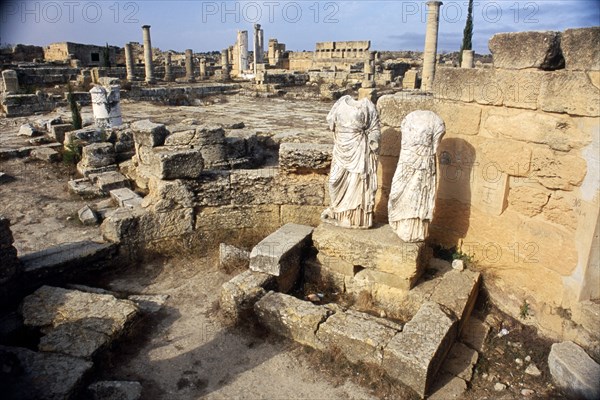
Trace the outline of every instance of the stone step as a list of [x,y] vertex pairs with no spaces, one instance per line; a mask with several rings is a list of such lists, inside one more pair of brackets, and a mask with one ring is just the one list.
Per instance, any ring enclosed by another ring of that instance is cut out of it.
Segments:
[[130,184],[129,180],[124,175],[117,171],[111,171],[98,174],[90,174],[89,178],[103,193],[108,193],[112,190],[124,188],[129,188]]
[[129,188],[122,188],[109,191],[111,197],[116,204],[120,207],[134,208],[140,206],[142,202],[143,198]]
[[54,279],[67,280],[71,275],[83,273],[94,269],[101,268],[105,265],[109,265],[111,261],[116,255],[117,249],[117,245],[110,243],[100,243],[89,241],[80,241],[82,242],[71,243],[54,246],[41,251],[30,253],[20,257],[23,267],[25,277],[24,282],[31,286],[35,286],[44,280],[49,279]]

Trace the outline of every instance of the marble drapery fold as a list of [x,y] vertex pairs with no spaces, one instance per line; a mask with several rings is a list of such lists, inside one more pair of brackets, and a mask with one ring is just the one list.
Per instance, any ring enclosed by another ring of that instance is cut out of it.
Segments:
[[430,111],[417,110],[407,115],[401,124],[401,150],[396,170],[392,182],[388,205],[388,219],[392,228],[401,239],[406,242],[416,242],[426,240],[430,223],[433,217],[437,184],[436,171],[436,154],[438,146],[445,131],[444,121],[436,114]]
[[329,177],[330,205],[320,216],[323,221],[342,227],[355,228],[368,228],[372,226],[377,186],[377,166],[379,150],[380,132],[379,118],[375,106],[370,100],[365,98],[358,101],[347,95],[341,98],[335,103],[327,117],[329,127],[334,133],[334,145],[331,168]]

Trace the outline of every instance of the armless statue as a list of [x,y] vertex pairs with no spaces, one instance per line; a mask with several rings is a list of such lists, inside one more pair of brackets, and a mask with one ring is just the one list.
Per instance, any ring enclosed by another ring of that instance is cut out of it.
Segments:
[[427,236],[430,223],[433,217],[435,202],[437,180],[436,175],[436,154],[438,146],[445,131],[445,125],[442,119],[436,114],[430,111],[417,110],[407,115],[401,124],[401,150],[396,170],[392,182],[388,205],[388,220],[392,228],[401,239],[406,242],[415,242],[424,241]]
[[321,215],[322,221],[342,227],[353,228],[370,228],[373,223],[373,216],[377,186],[377,169],[380,135],[380,126],[378,114],[374,104],[367,97],[357,101],[347,95],[341,98],[335,103],[327,117],[329,127],[334,133],[334,146],[330,173],[329,177],[330,205]]

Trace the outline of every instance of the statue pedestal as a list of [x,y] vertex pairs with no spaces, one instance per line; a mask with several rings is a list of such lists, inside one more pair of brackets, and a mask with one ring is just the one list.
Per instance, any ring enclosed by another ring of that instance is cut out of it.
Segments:
[[318,252],[316,259],[318,266],[326,272],[332,272],[337,275],[343,274],[346,286],[353,283],[364,283],[388,286],[408,292],[417,282],[428,265],[432,252],[430,248],[423,243],[405,243],[394,233],[389,225],[382,225],[369,229],[346,229],[323,223],[313,232],[313,243]]

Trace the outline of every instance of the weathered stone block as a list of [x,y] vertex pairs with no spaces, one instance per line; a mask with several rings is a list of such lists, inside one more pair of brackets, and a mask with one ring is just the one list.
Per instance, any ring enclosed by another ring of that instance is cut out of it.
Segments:
[[142,390],[142,386],[139,382],[131,381],[98,381],[88,387],[88,391],[91,395],[91,400],[138,400],[141,398]]
[[404,281],[404,288],[408,290],[415,285],[422,272],[428,263],[429,252],[424,244],[414,243],[405,243],[394,233],[389,225],[385,225],[366,230],[354,230],[341,228],[328,224],[322,224],[313,232],[313,239],[314,245],[318,251],[329,257],[338,258],[352,265],[363,268],[370,269],[395,275]]
[[317,349],[322,347],[317,338],[316,333],[321,323],[325,321],[332,312],[327,309],[282,293],[269,292],[255,304],[254,309],[260,323],[271,331],[277,334],[291,339],[301,344],[309,346]]
[[460,135],[477,135],[479,131],[482,111],[481,107],[477,105],[473,105],[451,102],[436,102],[434,110],[443,120],[446,127],[446,134],[451,135],[459,134]]
[[105,133],[98,129],[94,126],[90,126],[81,129],[68,131],[65,134],[64,143],[66,149],[68,145],[69,146],[74,146],[80,149],[83,147],[93,143],[103,142],[107,139]]
[[562,34],[561,44],[562,50],[565,60],[565,67],[569,70],[579,70],[588,71],[593,70],[597,71],[600,70],[600,27],[597,26],[588,28],[567,29]]
[[75,357],[86,359],[90,359],[102,349],[110,343],[111,337],[106,333],[95,331],[100,323],[88,326],[84,323],[79,322],[71,323],[67,322],[59,325],[49,330],[40,340],[38,347],[39,350],[44,352],[59,353]]
[[197,179],[204,167],[204,160],[202,154],[198,149],[184,148],[175,148],[161,147],[153,149],[154,155],[154,162],[151,168],[154,174],[160,179],[170,180],[173,179]]
[[6,386],[3,385],[3,396],[13,399],[50,399],[54,400],[72,398],[76,396],[86,373],[91,370],[93,366],[92,362],[83,360],[79,358],[54,353],[36,352],[23,348],[0,346],[0,351],[5,359],[14,358],[16,366],[20,364],[21,368],[11,367],[4,372],[16,377],[6,382]]
[[582,158],[575,155],[559,153],[545,148],[537,148],[533,151],[530,177],[536,180],[548,189],[572,190],[582,183],[587,171],[587,162]]
[[137,145],[142,146],[155,147],[163,145],[168,134],[168,132],[164,124],[159,124],[153,123],[149,120],[135,121],[131,126],[134,133],[134,140]]
[[573,342],[565,342],[552,344],[548,360],[548,365],[551,374],[556,384],[570,392],[575,396],[591,400],[600,398],[600,365],[588,356],[584,350]]
[[458,320],[458,333],[460,333],[464,324],[469,318],[477,300],[477,296],[479,293],[479,282],[481,277],[481,273],[467,270],[461,271],[452,270],[445,273],[441,281],[436,287],[431,296],[430,300],[442,305],[452,311]]
[[293,224],[286,224],[278,230],[265,238],[253,248],[250,257],[250,269],[254,271],[263,272],[278,277],[286,274],[288,270],[294,269],[299,265],[301,252],[308,243],[314,228],[308,226]]
[[95,143],[82,147],[82,158],[79,164],[85,168],[96,168],[108,166],[115,163],[115,158],[114,147],[112,143],[104,142],[100,143]]
[[473,374],[473,369],[478,359],[478,351],[468,347],[460,342],[456,342],[452,347],[445,361],[442,365],[441,369],[445,372],[469,382],[471,381]]
[[105,194],[97,187],[87,178],[80,178],[82,179],[70,180],[68,183],[68,188],[71,193],[76,194],[85,198],[89,198],[100,197]]
[[142,198],[135,192],[128,188],[122,188],[116,189],[110,191],[109,193],[114,202],[120,207],[133,208],[139,207],[142,202]]
[[137,240],[137,234],[140,228],[140,220],[143,214],[147,214],[145,210],[139,207],[130,208],[128,207],[122,207],[109,214],[104,220],[101,226],[101,231],[104,238],[109,241],[114,242],[133,240],[133,241]]
[[284,143],[280,145],[279,154],[279,165],[281,169],[289,172],[302,173],[312,172],[313,173],[327,173],[331,164],[332,146],[323,144],[301,143]]
[[32,124],[27,123],[22,125],[21,126],[18,133],[19,137],[20,136],[32,137],[39,133],[38,132]]
[[78,216],[80,221],[85,225],[96,225],[98,222],[98,218],[94,211],[87,205],[86,205],[78,211]]
[[50,136],[54,138],[57,142],[62,143],[64,143],[65,137],[66,132],[72,131],[74,129],[72,125],[73,124],[57,124],[55,125],[50,125],[50,131],[49,129]]
[[129,180],[124,175],[116,171],[107,172],[98,174],[90,174],[89,178],[99,189],[105,193],[107,193],[113,190],[123,188],[128,188],[130,185]]
[[181,208],[192,208],[196,204],[194,194],[189,186],[190,181],[184,180],[174,180],[170,181],[160,180],[151,180],[149,183],[150,194],[144,198],[143,207],[152,206],[155,212],[165,212]]
[[279,173],[278,169],[270,168],[263,168],[254,170],[239,170],[231,171],[230,177],[232,202],[234,204],[273,204],[273,197],[278,194],[273,191],[274,182]]
[[47,147],[39,147],[41,148],[36,148],[31,151],[31,157],[35,158],[42,161],[49,162],[57,162],[61,160],[61,156],[58,152],[51,148]]
[[320,325],[317,334],[317,339],[321,341],[329,350],[338,349],[350,361],[354,363],[362,362],[370,364],[381,365],[383,358],[383,351],[388,342],[402,329],[396,329],[380,324],[376,318],[367,314],[357,313],[350,314],[342,312],[337,312]]
[[247,270],[222,285],[220,299],[220,308],[224,315],[233,321],[237,321],[247,316],[252,312],[255,304],[258,301],[270,290],[275,289],[277,285],[274,277],[268,274]]
[[543,111],[559,113],[567,113],[573,115],[596,117],[600,114],[600,103],[598,99],[600,95],[600,89],[593,84],[589,76],[585,72],[571,71],[558,71],[546,74],[541,86],[539,100],[539,106]]
[[432,302],[425,302],[417,313],[404,327],[403,331],[395,336],[384,349],[383,367],[390,375],[395,377],[414,390],[422,397],[428,394],[431,385],[457,335],[456,326],[456,320],[449,310],[445,310],[442,306]]
[[219,248],[219,264],[220,268],[225,268],[231,266],[236,266],[249,265],[250,252],[228,244],[220,243]]
[[230,181],[230,173],[227,171],[204,171],[198,178],[188,183],[192,192],[195,196],[195,204],[199,206],[221,206],[231,204],[232,193]]
[[526,32],[500,33],[494,35],[489,42],[489,48],[493,56],[494,68],[515,69],[536,68],[549,70],[564,67],[564,61],[560,47],[560,32],[550,31],[530,31]]
[[248,205],[246,206],[235,206],[203,207],[196,215],[196,229],[202,230],[243,229],[264,229],[273,230],[280,226],[280,222],[279,206],[275,205]]
[[297,205],[287,205],[283,204],[280,209],[281,225],[292,223],[317,227],[320,223],[320,216],[323,210],[323,206]]
[[434,103],[434,98],[429,95],[420,94],[405,92],[401,92],[393,95],[385,95],[380,97],[377,102],[377,107],[381,124],[393,127],[399,128],[402,121],[410,112],[422,109],[426,110],[430,110]]

